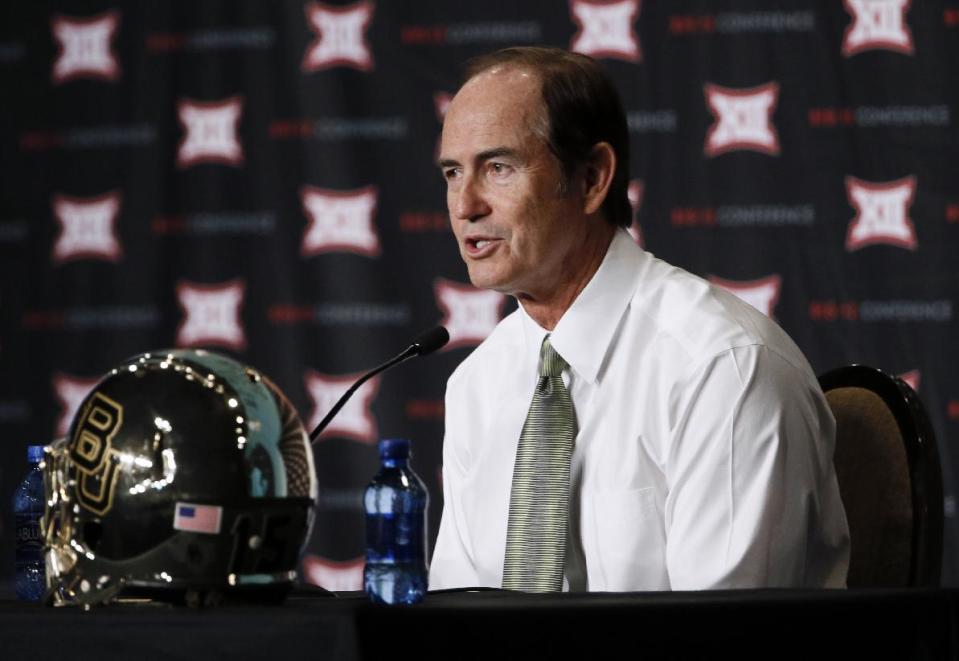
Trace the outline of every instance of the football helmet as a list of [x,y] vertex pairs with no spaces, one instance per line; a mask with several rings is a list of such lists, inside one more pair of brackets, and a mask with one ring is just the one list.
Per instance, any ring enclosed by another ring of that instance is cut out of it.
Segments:
[[171,350],[137,355],[106,374],[84,399],[66,437],[45,448],[44,477],[47,502],[42,524],[47,570],[48,599],[55,605],[91,606],[129,597],[155,597],[203,604],[234,595],[281,599],[295,579],[299,554],[312,526],[317,487],[311,447],[298,414],[278,388],[259,372],[221,355],[200,350]]

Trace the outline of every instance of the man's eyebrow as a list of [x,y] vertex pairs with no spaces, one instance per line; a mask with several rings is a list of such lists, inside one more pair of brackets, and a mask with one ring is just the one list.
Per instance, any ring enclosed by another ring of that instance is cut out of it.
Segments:
[[[485,150],[477,154],[474,158],[477,163],[496,158],[507,157],[516,157],[518,154],[517,150],[505,146],[501,146]],[[460,163],[453,159],[442,159],[437,162],[438,167],[442,168],[458,166]]]

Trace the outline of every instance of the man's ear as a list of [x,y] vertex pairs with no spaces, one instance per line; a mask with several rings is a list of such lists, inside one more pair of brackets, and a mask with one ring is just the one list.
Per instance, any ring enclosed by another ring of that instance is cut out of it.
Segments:
[[588,160],[585,166],[583,183],[584,189],[584,211],[588,214],[596,213],[601,207],[607,195],[613,179],[617,163],[616,155],[611,145],[606,142],[600,142],[593,146]]

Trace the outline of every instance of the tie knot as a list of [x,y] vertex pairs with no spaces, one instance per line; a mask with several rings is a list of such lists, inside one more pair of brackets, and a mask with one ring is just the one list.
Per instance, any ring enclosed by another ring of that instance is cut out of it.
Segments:
[[553,348],[547,335],[544,339],[541,348],[539,377],[553,377],[560,376],[567,363]]

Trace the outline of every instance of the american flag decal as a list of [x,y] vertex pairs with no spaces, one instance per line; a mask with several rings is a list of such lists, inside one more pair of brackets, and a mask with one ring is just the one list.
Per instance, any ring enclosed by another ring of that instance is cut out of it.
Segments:
[[220,530],[222,514],[222,508],[218,506],[202,505],[178,502],[176,505],[173,526],[176,530],[213,534],[218,534]]

